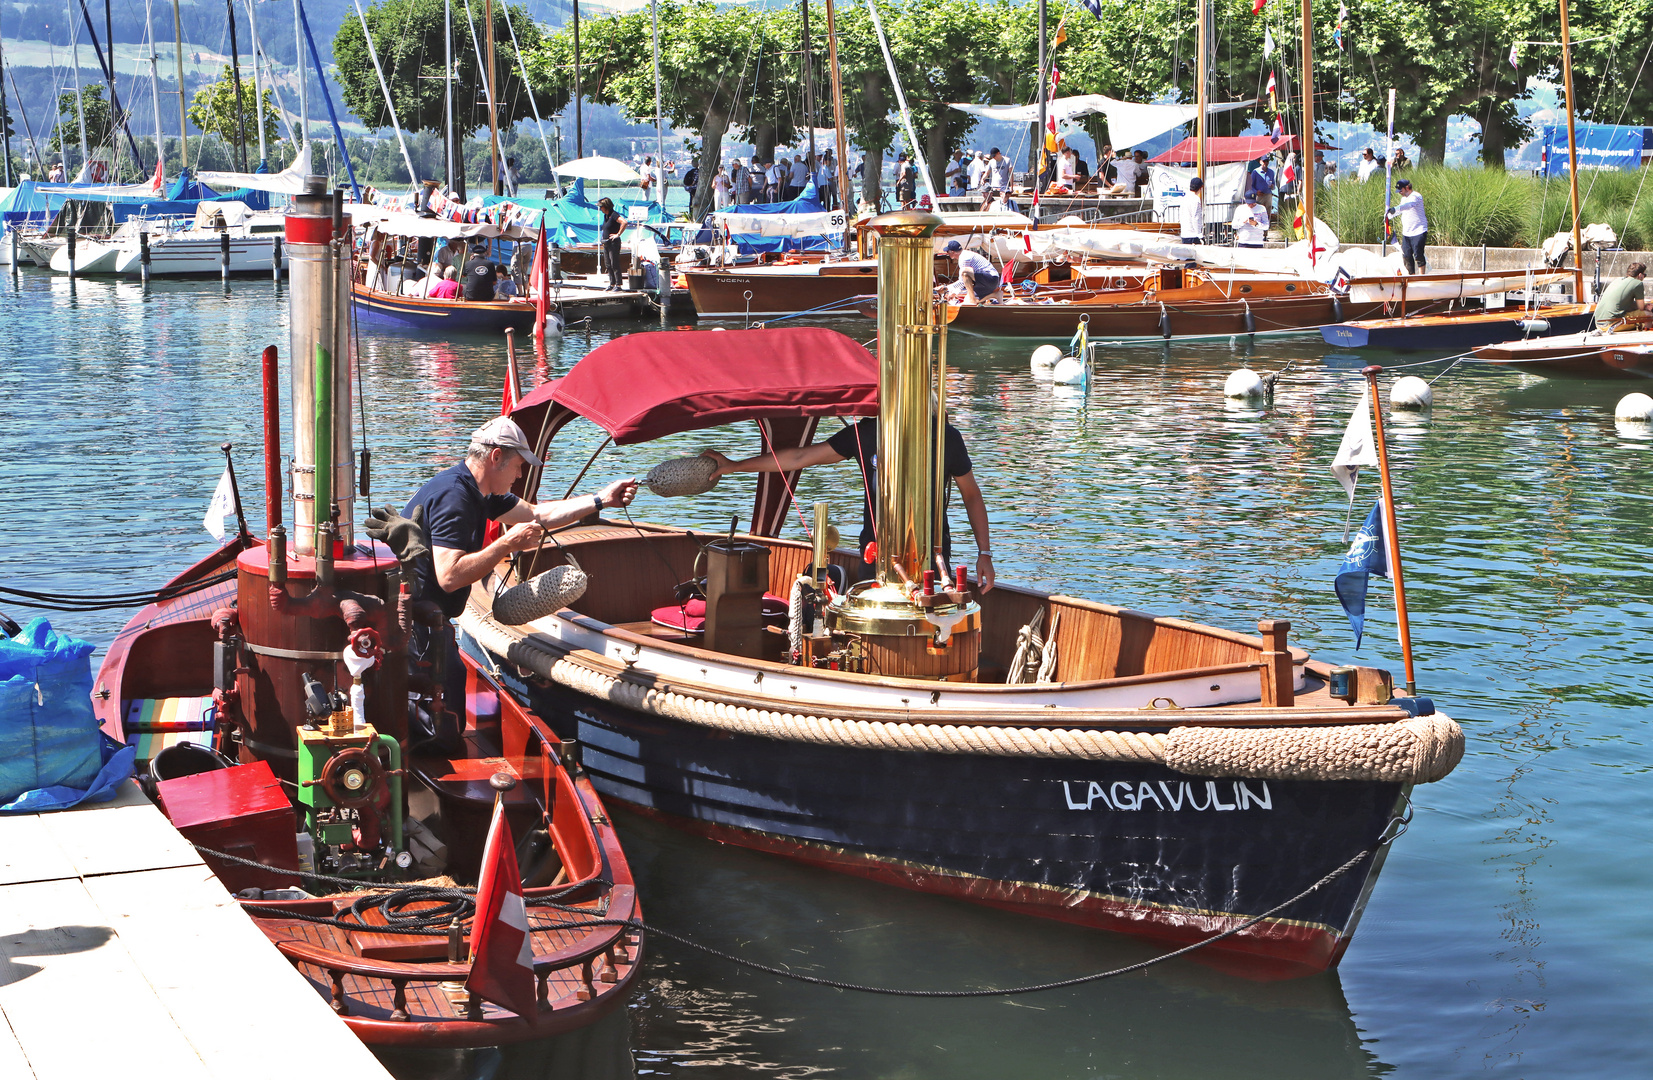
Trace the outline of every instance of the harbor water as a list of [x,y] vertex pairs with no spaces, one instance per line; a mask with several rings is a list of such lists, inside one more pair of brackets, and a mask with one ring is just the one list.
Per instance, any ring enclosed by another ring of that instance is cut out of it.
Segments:
[[[1437,382],[1434,412],[1390,426],[1419,689],[1465,727],[1468,754],[1453,776],[1412,793],[1417,816],[1392,850],[1351,949],[1333,973],[1284,983],[1253,983],[1185,959],[1119,979],[1017,997],[946,1001],[847,993],[757,974],[655,935],[638,994],[599,1027],[548,1045],[441,1060],[394,1059],[404,1076],[1063,1078],[1603,1077],[1645,1075],[1653,1055],[1653,930],[1644,916],[1653,883],[1648,786],[1653,767],[1653,440],[1613,422],[1613,403],[1634,384],[1542,380],[1516,370],[1458,368]],[[1314,338],[1102,346],[1088,393],[1034,381],[1026,363],[1032,345],[953,336],[951,401],[987,502],[1000,579],[1247,631],[1261,618],[1290,619],[1293,641],[1323,659],[1401,669],[1388,588],[1374,579],[1365,643],[1359,651],[1331,589],[1349,506],[1328,468],[1369,363],[1407,364],[1422,356],[1337,354]],[[0,278],[0,585],[56,593],[112,593],[156,586],[213,548],[201,519],[231,445],[250,524],[263,529],[259,350],[287,344],[285,290],[266,281],[119,284],[25,272]],[[968,989],[1055,981],[1151,958],[1154,945],[894,889],[699,840],[616,810],[649,921],[753,961],[837,979],[901,988]],[[372,451],[373,505],[400,505],[427,476],[457,460],[471,431],[500,409],[504,340],[431,341],[361,328],[359,429]],[[581,490],[705,447],[743,456],[759,450],[750,428],[700,432],[601,454]],[[751,478],[733,477],[694,501],[640,495],[634,516],[722,530],[750,508]],[[641,323],[566,334],[540,359],[522,342],[524,383],[544,382],[615,333],[660,328]],[[574,423],[557,439],[543,491],[559,496],[601,440],[593,426]],[[850,526],[860,479],[848,463],[804,474],[800,501],[826,499]],[[1271,406],[1224,403],[1223,379],[1242,362],[1283,375]],[[120,610],[53,615],[54,625],[105,645],[130,615]],[[1362,477],[1354,523],[1370,508],[1375,477]],[[870,322],[844,322],[845,332],[870,338]]]

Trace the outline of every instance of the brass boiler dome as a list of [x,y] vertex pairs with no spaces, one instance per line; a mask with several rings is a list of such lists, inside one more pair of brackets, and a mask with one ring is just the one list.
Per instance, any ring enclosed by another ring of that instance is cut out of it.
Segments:
[[890,676],[974,680],[979,657],[980,607],[939,566],[943,517],[946,392],[945,316],[934,303],[934,234],[943,219],[927,212],[908,210],[878,216],[867,226],[878,238],[878,311],[879,421],[875,505],[876,566],[874,579],[854,585],[825,611],[830,630],[859,640],[865,672]]

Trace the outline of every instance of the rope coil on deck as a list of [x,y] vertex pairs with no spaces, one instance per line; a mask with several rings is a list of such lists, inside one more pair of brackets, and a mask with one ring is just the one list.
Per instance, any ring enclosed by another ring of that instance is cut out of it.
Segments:
[[581,664],[553,645],[505,628],[472,605],[460,617],[461,626],[489,650],[561,686],[641,712],[729,732],[848,748],[1161,764],[1185,774],[1283,780],[1357,780],[1416,784],[1437,781],[1449,773],[1463,754],[1463,734],[1456,723],[1439,715],[1381,724],[1238,729],[1197,726],[1177,727],[1166,733],[1089,729],[967,725],[859,720],[760,709],[640,685]]

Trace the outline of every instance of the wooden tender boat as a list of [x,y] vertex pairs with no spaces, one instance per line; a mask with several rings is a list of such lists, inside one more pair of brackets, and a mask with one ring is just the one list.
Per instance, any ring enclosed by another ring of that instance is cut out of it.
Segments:
[[[1540,302],[1522,306],[1489,307],[1481,297],[1519,290],[1533,298],[1537,286],[1571,278],[1574,297],[1582,295],[1582,271],[1538,269],[1516,272],[1460,272],[1407,276],[1392,280],[1381,288],[1396,309],[1381,317],[1344,322],[1321,328],[1326,343],[1347,348],[1371,347],[1392,350],[1465,350],[1485,345],[1579,333],[1591,328],[1594,305],[1580,303]],[[1370,284],[1363,279],[1349,289],[1355,299],[1366,299]],[[1432,301],[1420,311],[1416,299]],[[1445,310],[1439,310],[1442,298],[1450,302]]]
[[1525,341],[1512,341],[1474,349],[1476,359],[1514,366],[1547,377],[1653,378],[1653,368],[1646,351],[1653,343],[1653,330],[1631,330],[1607,333],[1592,331]]
[[[523,574],[573,558],[591,579],[574,606],[517,627],[497,620],[487,600],[498,581],[478,585],[459,624],[506,672],[509,687],[581,749],[598,792],[705,836],[922,891],[1184,945],[1242,925],[1353,858],[1358,865],[1288,909],[1212,946],[1235,965],[1264,978],[1334,966],[1347,947],[1413,785],[1446,776],[1461,753],[1462,733],[1425,700],[1394,696],[1387,672],[1319,663],[1287,644],[1288,623],[1261,621],[1261,637],[1003,584],[984,594],[948,573],[925,579],[939,548],[928,388],[946,386],[930,342],[945,331],[930,312],[928,215],[905,213],[883,217],[881,257],[896,260],[900,296],[881,296],[878,362],[850,339],[819,327],[627,336],[593,350],[563,378],[530,393],[513,414],[542,450],[573,419],[590,418],[621,445],[736,421],[756,421],[765,452],[808,444],[821,417],[880,416],[878,485],[875,577],[847,589],[829,565],[853,578],[857,557],[830,548],[822,505],[808,544],[776,538],[789,509],[792,478],[762,474],[750,534],[711,541],[678,527],[597,522],[563,533]],[[1042,681],[1006,683],[1036,616],[1055,638]],[[764,623],[763,594],[794,599],[798,633]],[[704,618],[682,597],[704,563]]]
[[[396,554],[384,545],[352,542],[349,336],[335,316],[348,263],[337,260],[330,220],[325,192],[298,196],[285,234],[293,260],[293,328],[296,362],[293,551],[282,523],[282,474],[275,348],[265,351],[266,483],[271,495],[267,539],[249,534],[236,496],[239,531],[227,545],[176,578],[116,636],[98,676],[94,707],[110,736],[136,745],[154,797],[262,930],[364,1042],[429,1048],[495,1045],[547,1037],[591,1022],[618,1006],[636,974],[641,948],[636,890],[617,837],[588,778],[570,770],[567,748],[544,722],[521,707],[472,658],[464,658],[462,701],[444,701],[442,671],[410,678],[406,648],[415,623],[445,633],[447,620],[411,595]],[[467,992],[474,907],[458,885],[475,880],[497,799],[516,835],[538,1004],[521,1016]],[[410,735],[410,712],[441,733],[445,714],[458,721],[448,740]],[[425,919],[426,934],[403,932],[407,919]],[[318,527],[313,507],[332,507]],[[334,397],[304,392],[318,385]]]

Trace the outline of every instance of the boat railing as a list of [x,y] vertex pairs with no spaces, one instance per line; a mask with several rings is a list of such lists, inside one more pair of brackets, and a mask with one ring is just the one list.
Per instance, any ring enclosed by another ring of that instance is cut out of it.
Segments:
[[[363,998],[363,993],[349,994],[344,983],[347,976],[392,988],[391,1021],[410,1022],[407,997],[408,984],[463,983],[472,970],[468,963],[418,963],[357,957],[295,938],[279,936],[279,931],[271,927],[273,944],[294,966],[311,965],[327,973],[330,1003],[336,1015],[351,1016],[350,997]],[[591,913],[595,917],[614,923],[597,927],[573,944],[546,955],[535,955],[533,965],[539,1007],[550,1008],[550,980],[553,975],[578,969],[576,998],[586,1002],[597,996],[597,983],[617,983],[619,965],[632,962],[640,939],[638,931],[623,923],[636,917],[635,886],[617,884],[611,889],[606,914]],[[466,991],[466,1018],[481,1020],[483,1003],[475,994]],[[562,912],[577,920],[582,917],[578,913]]]

